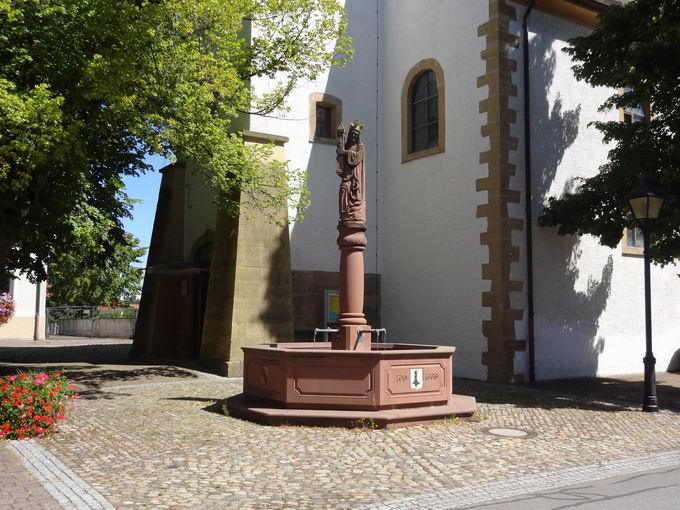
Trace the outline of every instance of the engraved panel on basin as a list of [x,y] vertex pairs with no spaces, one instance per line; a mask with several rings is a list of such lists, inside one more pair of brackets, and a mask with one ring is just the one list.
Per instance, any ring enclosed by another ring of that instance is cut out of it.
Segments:
[[277,395],[283,393],[284,385],[283,371],[280,361],[263,358],[252,358],[246,360],[245,369],[244,386],[247,392],[251,392],[259,394],[272,394]]
[[[414,362],[407,364],[396,364],[390,365],[387,369],[387,385],[386,390],[389,395],[393,397],[412,397],[417,395],[428,396],[441,394],[446,388],[447,377],[450,377],[444,363],[431,362]],[[417,390],[409,379],[413,374],[412,369],[422,369],[422,384],[417,385]]]
[[301,396],[340,397],[366,398],[373,390],[373,380],[371,368],[363,366],[356,366],[334,365],[330,366],[306,365],[297,365],[294,369],[294,391]]

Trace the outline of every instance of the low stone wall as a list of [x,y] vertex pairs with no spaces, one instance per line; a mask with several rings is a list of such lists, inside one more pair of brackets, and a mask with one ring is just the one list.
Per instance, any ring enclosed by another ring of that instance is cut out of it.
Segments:
[[108,338],[132,338],[134,333],[135,323],[135,319],[113,318],[98,318],[93,320],[89,319],[64,319],[56,321],[57,327],[53,330],[52,334],[59,335],[89,337]]

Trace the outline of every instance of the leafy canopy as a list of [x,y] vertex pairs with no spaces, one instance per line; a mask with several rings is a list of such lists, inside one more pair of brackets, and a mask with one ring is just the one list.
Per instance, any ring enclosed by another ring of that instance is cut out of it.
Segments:
[[[85,219],[98,230],[89,241],[100,241],[110,255],[117,243],[126,243],[120,219],[130,215],[130,203],[124,192],[122,177],[149,170],[143,159],[148,152],[194,161],[215,192],[215,200],[231,214],[239,210],[238,191],[253,196],[264,210],[278,209],[302,192],[302,183],[280,165],[270,163],[271,147],[244,145],[238,133],[244,113],[266,115],[284,107],[287,94],[302,80],[312,80],[329,65],[343,63],[350,54],[349,40],[344,35],[343,10],[334,0],[0,0],[0,270],[21,271],[44,280],[46,264],[56,255],[78,250],[83,238],[73,221]],[[266,92],[256,93],[250,83],[267,81]]]
[[48,305],[53,306],[97,306],[102,305],[117,306],[135,301],[141,293],[143,274],[143,270],[140,266],[140,259],[146,251],[131,234],[125,233],[122,242],[114,244],[112,253],[107,253],[102,247],[107,240],[98,238],[106,230],[87,219],[82,218],[74,223],[74,234],[79,237],[76,241],[80,249],[75,251],[57,253],[53,256],[49,270],[49,280]]
[[619,243],[625,227],[634,227],[634,220],[628,209],[625,197],[647,178],[667,194],[664,208],[652,231],[650,255],[656,263],[667,264],[680,256],[680,64],[680,0],[636,0],[624,6],[612,6],[604,12],[598,25],[590,35],[573,39],[567,51],[577,62],[573,69],[577,78],[596,86],[603,86],[626,91],[622,93],[615,92],[602,106],[601,111],[644,105],[652,112],[646,122],[628,124],[615,121],[593,123],[604,134],[604,142],[612,144],[608,162],[600,167],[598,174],[590,178],[578,179],[576,187],[559,198],[551,197],[539,222],[545,226],[559,226],[558,234],[593,234],[603,245],[614,247]]

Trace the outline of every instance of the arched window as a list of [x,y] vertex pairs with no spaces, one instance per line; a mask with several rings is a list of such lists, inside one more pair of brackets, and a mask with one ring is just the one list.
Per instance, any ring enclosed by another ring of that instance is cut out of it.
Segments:
[[193,258],[195,264],[201,266],[199,265],[204,265],[209,267],[212,257],[213,249],[213,242],[209,241],[204,242],[195,250]]
[[408,73],[402,89],[402,162],[408,161],[437,153],[444,152],[445,128],[444,103],[444,76],[442,68],[435,59],[426,59],[419,62]]

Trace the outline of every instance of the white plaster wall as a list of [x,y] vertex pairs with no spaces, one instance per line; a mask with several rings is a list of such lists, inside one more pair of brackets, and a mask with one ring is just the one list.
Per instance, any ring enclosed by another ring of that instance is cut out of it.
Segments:
[[[12,291],[15,302],[15,317],[34,317],[35,313],[36,295],[36,284],[31,283],[25,276],[20,276],[12,281]],[[45,308],[46,285],[43,281],[41,285],[41,298],[40,313],[44,316]]]
[[[0,338],[33,338],[36,298],[36,285],[32,283],[25,277],[20,276],[11,282],[10,288],[15,301],[15,313],[12,319],[7,323],[0,327]],[[44,338],[44,326],[46,295],[46,285],[43,281],[40,288],[40,310],[41,324],[39,330],[40,338]]]
[[[536,373],[538,379],[617,374],[641,372],[644,349],[643,262],[641,258],[622,255],[621,248],[611,249],[599,245],[594,237],[559,237],[554,230],[534,226]],[[535,10],[530,20],[532,57],[531,84],[533,151],[534,225],[548,195],[559,195],[572,184],[572,179],[577,176],[587,177],[595,174],[599,166],[606,161],[608,148],[602,142],[600,133],[588,124],[595,120],[618,119],[618,112],[597,113],[597,109],[613,91],[602,88],[594,88],[573,78],[570,58],[562,50],[568,38],[586,33],[588,29]],[[680,348],[680,311],[678,267],[652,267],[652,285],[654,348],[659,371],[666,369],[674,352]]]
[[[382,54],[383,167],[382,192],[382,319],[391,340],[457,346],[454,362],[456,375],[478,378],[486,378],[486,368],[481,363],[482,352],[486,351],[486,341],[481,332],[482,321],[488,318],[489,311],[481,307],[481,294],[490,286],[481,276],[482,264],[488,261],[487,247],[480,245],[480,233],[486,230],[486,220],[476,218],[476,207],[487,201],[486,192],[476,192],[476,180],[487,175],[487,167],[479,164],[479,152],[488,149],[488,142],[481,137],[480,126],[485,123],[485,116],[478,113],[479,101],[487,96],[486,88],[477,89],[476,79],[485,73],[485,64],[480,55],[486,40],[477,36],[477,27],[488,20],[488,1],[473,0],[413,2],[405,0],[381,2],[383,13]],[[446,148],[444,153],[401,164],[401,91],[407,72],[423,58],[434,58],[441,64],[445,77],[446,97]]]
[[[338,214],[337,198],[339,179],[335,172],[335,145],[310,143],[309,122],[309,95],[315,92],[328,93],[342,100],[343,122],[347,130],[351,121],[359,119],[366,125],[361,137],[367,152],[365,171],[367,191],[368,245],[365,255],[366,272],[378,272],[376,252],[376,227],[381,228],[376,217],[376,186],[377,136],[378,130],[376,106],[377,0],[345,0],[348,22],[348,34],[352,39],[355,52],[353,60],[342,68],[333,68],[313,82],[302,83],[291,94],[288,101],[289,111],[275,113],[273,117],[251,116],[250,130],[290,137],[285,146],[285,154],[291,168],[306,170],[311,203],[304,215],[304,220],[290,226],[292,266],[294,270],[338,271],[339,254],[336,242]],[[255,90],[266,91],[269,85],[268,80],[258,80],[254,82]]]

